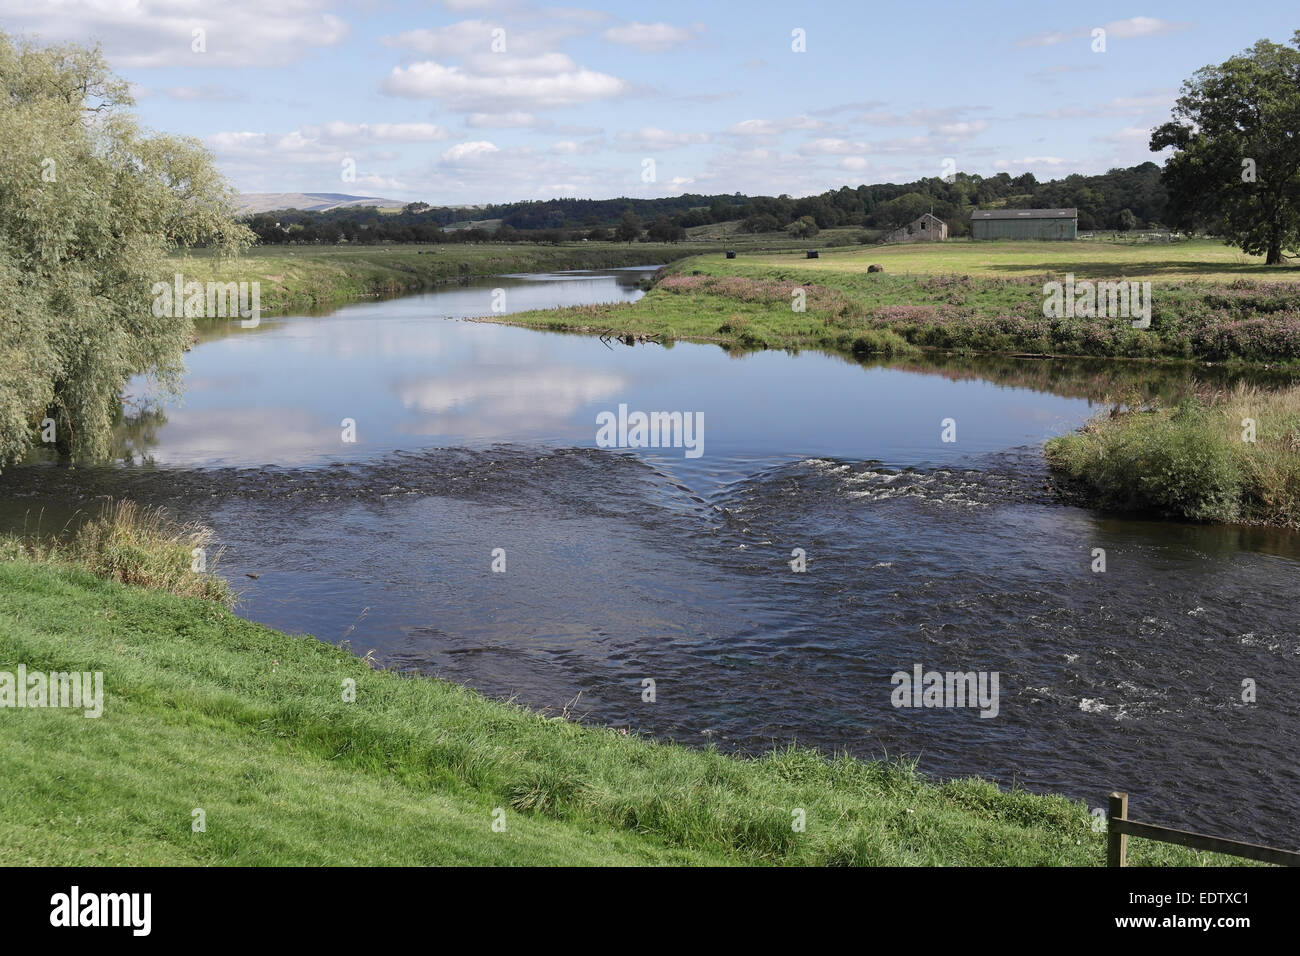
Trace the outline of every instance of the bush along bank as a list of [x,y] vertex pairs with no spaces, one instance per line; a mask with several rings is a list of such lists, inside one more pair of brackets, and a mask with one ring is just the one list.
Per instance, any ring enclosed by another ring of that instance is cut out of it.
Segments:
[[1300,386],[1268,391],[1241,385],[1230,391],[1189,396],[1176,405],[1126,410],[1118,408],[1090,422],[1081,431],[1049,440],[1045,449],[1050,466],[1103,508],[1198,521],[1234,522],[1300,528]]

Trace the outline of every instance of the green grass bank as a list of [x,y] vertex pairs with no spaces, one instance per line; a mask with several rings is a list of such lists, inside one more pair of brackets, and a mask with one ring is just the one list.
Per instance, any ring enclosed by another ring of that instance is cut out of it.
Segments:
[[[714,342],[733,349],[816,348],[855,354],[906,355],[921,350],[1214,362],[1265,365],[1300,365],[1300,268],[1266,266],[1217,243],[1202,240],[1168,244],[984,242],[960,242],[825,250],[816,260],[785,252],[726,259],[719,251],[672,263],[648,295],[636,303],[543,310],[489,319],[540,328]],[[1045,317],[1044,283],[1063,280],[1068,272],[1079,281],[1150,281],[1151,326],[1138,330],[1125,318]],[[884,272],[869,273],[872,264],[883,265]]]
[[[866,762],[789,747],[752,760],[652,740],[528,711],[444,681],[377,670],[344,648],[272,630],[237,617],[218,601],[128,585],[84,570],[70,551],[39,561],[11,542],[0,550],[0,672],[103,672],[103,716],[87,719],[80,710],[0,707],[0,865],[716,864],[721,865],[1101,865],[1105,838],[1092,830],[1086,806],[1060,797],[1003,791],[983,780],[930,783],[904,764]],[[1240,862],[1135,839],[1129,854],[1134,864],[1179,865]],[[792,826],[799,809],[807,818],[804,832]],[[182,573],[171,586],[194,590]]]

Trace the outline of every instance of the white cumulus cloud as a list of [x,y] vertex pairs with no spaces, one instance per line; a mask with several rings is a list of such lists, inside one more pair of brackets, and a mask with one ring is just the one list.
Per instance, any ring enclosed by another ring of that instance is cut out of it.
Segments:
[[603,35],[609,42],[632,47],[643,52],[662,52],[689,41],[694,36],[690,30],[675,27],[663,22],[651,23],[632,22],[607,28]]
[[468,161],[498,152],[499,148],[494,144],[488,141],[470,141],[454,145],[442,153],[442,159],[447,162],[456,163]]
[[[93,36],[101,45],[114,66],[136,68],[159,67],[261,67],[298,60],[314,49],[335,46],[349,34],[349,24],[326,8],[334,5],[326,0],[224,0],[219,4],[201,4],[188,0],[61,0],[36,4],[27,0],[0,0],[0,19],[9,31],[38,34],[43,42],[85,42]],[[195,30],[201,30],[202,44],[196,40]]]
[[383,84],[384,92],[397,96],[440,100],[450,108],[471,112],[510,113],[571,106],[616,96],[626,91],[628,85],[618,77],[574,66],[565,56],[563,68],[549,74],[486,74],[429,61],[394,68]]

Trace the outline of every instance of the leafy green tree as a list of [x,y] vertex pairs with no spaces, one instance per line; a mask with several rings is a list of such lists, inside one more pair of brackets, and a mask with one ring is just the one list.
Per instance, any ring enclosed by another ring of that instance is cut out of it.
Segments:
[[642,220],[633,212],[629,210],[622,215],[615,232],[616,240],[630,243],[640,237],[642,230]]
[[794,238],[810,238],[816,236],[820,230],[816,221],[811,215],[806,215],[791,223],[787,228],[788,234]]
[[1203,67],[1184,83],[1173,110],[1174,119],[1152,131],[1151,150],[1176,149],[1164,167],[1164,179],[1169,189],[1171,213],[1178,225],[1195,227],[1203,224],[1249,254],[1266,254],[1266,264],[1281,264],[1285,250],[1294,251],[1300,243],[1300,32],[1296,31],[1290,47],[1261,39],[1249,50],[1216,66]]
[[928,211],[933,203],[933,198],[918,192],[909,192],[876,207],[875,216],[877,224],[888,227],[899,227],[915,220]]
[[775,215],[768,213],[762,213],[747,217],[741,224],[744,231],[752,233],[760,233],[778,230],[781,224]]
[[144,132],[127,109],[133,105],[126,82],[110,73],[99,50],[76,46],[38,47],[0,33],[0,242],[0,452],[0,464],[20,456],[36,439],[48,436],[50,419],[58,448],[76,457],[92,458],[107,454],[113,421],[121,416],[120,390],[133,375],[148,373],[164,386],[176,387],[193,330],[190,319],[153,315],[153,283],[170,282],[178,268],[167,253],[205,243],[221,254],[237,252],[251,242],[253,233],[233,220],[234,196],[197,141]]
[[1029,172],[1025,172],[1021,176],[1017,177],[1012,181],[1011,188],[1018,193],[1025,194],[1030,193],[1037,187],[1038,183],[1035,176]]
[[676,240],[678,229],[669,219],[666,215],[660,215],[648,226],[646,231],[648,236],[652,241],[661,242],[671,242]]
[[1121,210],[1117,217],[1117,227],[1119,231],[1128,232],[1138,227],[1139,223],[1138,219],[1128,208]]

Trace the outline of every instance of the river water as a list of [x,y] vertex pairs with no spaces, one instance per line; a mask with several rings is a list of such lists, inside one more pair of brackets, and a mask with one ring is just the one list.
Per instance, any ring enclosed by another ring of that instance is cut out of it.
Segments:
[[[395,668],[440,676],[536,708],[697,744],[753,753],[791,742],[866,757],[915,757],[922,772],[941,778],[977,775],[1103,805],[1110,790],[1128,790],[1136,818],[1291,847],[1299,845],[1300,634],[1293,605],[1300,538],[1287,533],[1113,518],[1063,503],[1042,464],[1041,443],[1086,421],[1109,386],[1137,377],[1154,389],[1162,372],[1110,365],[1003,359],[865,365],[818,353],[728,353],[715,345],[634,345],[464,320],[495,311],[637,299],[639,270],[503,278],[309,316],[207,326],[190,356],[183,398],[157,405],[146,382],[133,382],[117,465],[82,469],[38,461],[0,474],[0,523],[53,531],[102,494],[133,498],[212,525],[224,550],[220,570],[243,592],[238,613],[278,628],[352,646]],[[637,410],[702,414],[701,451],[598,447],[597,415]],[[998,673],[997,716],[982,717],[977,707],[894,707],[894,673],[922,671]],[[1255,682],[1256,701],[1242,701],[1244,680]],[[1093,571],[1096,548],[1105,549],[1106,571]]]

